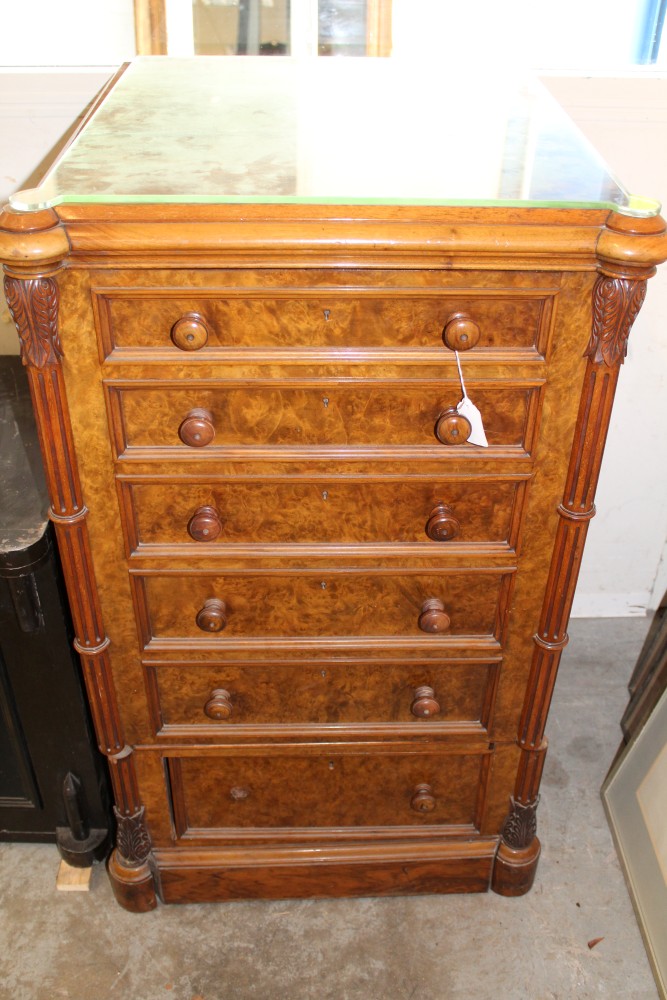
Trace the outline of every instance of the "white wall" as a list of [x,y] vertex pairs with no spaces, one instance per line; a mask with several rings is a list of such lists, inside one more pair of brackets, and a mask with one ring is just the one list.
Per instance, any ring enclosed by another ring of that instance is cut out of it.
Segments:
[[35,66],[40,67],[55,66],[59,67],[102,66],[122,62],[133,57],[135,49],[133,0],[34,0],[7,0],[2,5],[2,18],[0,24],[0,66],[9,67]]
[[[32,186],[41,174],[43,161],[48,159],[84,112],[87,106],[112,73],[112,68],[82,71],[30,71],[0,69],[0,205],[5,203],[10,193],[21,188]],[[18,353],[17,337],[6,307],[4,297],[0,296],[0,354]]]
[[[573,613],[582,616],[606,616],[644,614],[647,608],[657,607],[667,585],[667,264],[649,282],[646,302],[631,334],[627,360],[622,371],[596,503],[598,513],[590,529]],[[667,76],[657,79],[638,72],[622,78],[545,77],[545,82],[631,191],[659,199],[667,211]]]
[[531,69],[556,67],[566,69],[585,66],[589,71],[634,64],[640,32],[639,22],[647,0],[539,0],[478,0],[474,3],[455,3],[440,0],[392,0],[392,54],[401,57],[431,57],[469,68],[473,63]]
[[[583,616],[606,616],[644,614],[647,608],[655,608],[667,586],[666,540],[667,536],[667,448],[664,441],[667,422],[667,264],[649,284],[648,298],[630,339],[629,357],[623,371],[597,500],[598,516],[593,520],[573,613]],[[667,81],[637,74],[622,78],[550,76],[545,81],[605,157],[612,168],[634,192],[657,198],[667,206]],[[28,185],[37,165],[82,112],[112,70],[100,68],[96,71],[39,73],[0,72],[0,135],[5,140],[0,148],[0,201],[13,190]],[[16,338],[0,312],[0,352],[15,351]]]

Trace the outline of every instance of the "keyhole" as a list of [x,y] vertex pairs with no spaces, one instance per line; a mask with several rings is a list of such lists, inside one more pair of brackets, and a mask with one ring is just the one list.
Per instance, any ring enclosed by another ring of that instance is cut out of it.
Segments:
[[324,309],[323,312],[323,316],[324,314],[325,321],[329,321],[330,315],[330,310],[328,309]]
[[322,401],[325,408],[327,408],[329,404],[329,398],[327,397],[323,397]]
[[321,589],[323,590],[327,589],[327,583],[323,581],[320,584]]
[[329,496],[328,490],[327,492],[326,490],[322,492],[322,499],[325,501],[327,501]]

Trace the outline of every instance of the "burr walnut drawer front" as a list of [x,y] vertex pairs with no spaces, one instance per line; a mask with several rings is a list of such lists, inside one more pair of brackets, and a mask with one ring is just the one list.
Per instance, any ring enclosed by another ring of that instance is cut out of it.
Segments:
[[[350,379],[310,382],[288,380],[250,383],[200,381],[183,384],[151,382],[107,383],[113,437],[119,455],[158,449],[177,451],[181,457],[200,458],[234,447],[343,448],[439,446],[443,453],[457,451],[456,445],[468,447],[463,422],[454,409],[461,398],[461,384],[456,379],[403,381],[397,380]],[[482,412],[489,445],[530,450],[535,431],[541,381],[519,384],[485,381],[467,383],[468,392]]]
[[179,837],[211,837],[230,829],[261,829],[269,840],[271,830],[298,829],[451,825],[472,833],[477,830],[480,786],[485,784],[490,754],[482,752],[387,752],[293,751],[272,755],[269,748],[262,754],[170,756],[168,769],[175,829]]
[[198,574],[132,573],[138,617],[145,644],[155,640],[228,643],[234,639],[256,637],[410,636],[428,641],[430,634],[497,637],[504,614],[512,573],[498,570],[401,572],[329,571],[325,568],[317,571]]
[[206,356],[222,348],[291,349],[304,346],[323,349],[359,349],[395,347],[471,350],[519,349],[543,352],[547,336],[551,295],[543,291],[482,288],[474,290],[421,288],[329,289],[228,290],[206,293],[200,289],[167,289],[161,290],[99,289],[93,294],[104,355],[121,358],[124,353],[146,349],[165,349],[175,356]]
[[461,724],[487,730],[499,666],[498,662],[477,660],[417,661],[410,660],[389,662],[326,661],[306,662],[146,663],[145,668],[157,733],[167,735],[184,727],[208,728],[218,733],[240,726],[272,725],[402,723],[419,727],[426,722]]
[[311,481],[247,479],[193,482],[176,479],[168,483],[161,481],[134,481],[128,477],[118,482],[126,519],[130,552],[163,545],[194,545],[209,552],[215,544],[234,543],[254,544],[420,542],[473,543],[488,542],[514,545],[526,482],[464,479],[458,481],[404,480],[338,479]]

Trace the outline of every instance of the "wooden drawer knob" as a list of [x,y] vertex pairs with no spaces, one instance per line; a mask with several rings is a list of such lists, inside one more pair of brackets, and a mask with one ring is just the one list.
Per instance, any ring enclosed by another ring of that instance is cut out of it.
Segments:
[[215,508],[208,506],[202,506],[195,511],[188,524],[187,530],[190,536],[197,542],[210,542],[216,540],[221,533],[223,525],[220,516]]
[[424,601],[418,621],[419,628],[423,631],[429,633],[442,633],[448,631],[450,624],[450,618],[444,610],[444,604],[438,598],[430,598]]
[[447,321],[443,331],[443,340],[446,346],[452,350],[463,351],[471,349],[478,343],[480,336],[480,328],[466,313],[458,313],[452,315]]
[[216,598],[211,598],[206,600],[203,606],[196,615],[196,624],[202,631],[209,632],[220,632],[227,626],[227,608],[223,601]]
[[180,425],[178,433],[182,442],[189,447],[203,447],[209,444],[215,436],[215,429],[212,415],[208,410],[196,408],[190,411]]
[[455,407],[451,407],[441,413],[436,421],[435,430],[436,436],[441,443],[449,445],[457,445],[464,444],[468,439],[472,430],[471,425],[467,418],[458,413]]
[[450,540],[458,535],[460,530],[460,523],[454,515],[452,508],[443,503],[438,503],[432,510],[426,525],[426,532],[428,537],[437,542],[442,542]]
[[204,713],[211,719],[215,721],[226,721],[231,717],[233,709],[230,693],[224,689],[215,689],[211,692],[211,696],[204,706]]
[[420,686],[415,691],[415,697],[411,705],[411,713],[418,718],[430,718],[440,713],[440,705],[435,696],[433,688],[426,686]]
[[411,800],[411,808],[417,812],[424,813],[431,812],[435,809],[436,803],[432,788],[429,784],[424,783],[416,785]]
[[194,312],[187,312],[174,325],[171,330],[171,338],[176,347],[185,351],[193,351],[201,349],[208,342],[209,332],[206,322],[202,316]]

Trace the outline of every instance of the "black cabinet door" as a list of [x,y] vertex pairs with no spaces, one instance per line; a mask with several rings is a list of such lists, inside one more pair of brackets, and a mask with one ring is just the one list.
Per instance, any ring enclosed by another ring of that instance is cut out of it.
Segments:
[[89,863],[91,848],[96,858],[102,853],[110,816],[107,768],[93,738],[79,661],[72,644],[73,634],[55,543],[46,516],[48,505],[26,378],[18,358],[0,357],[0,840],[56,840],[64,857],[74,863]]

